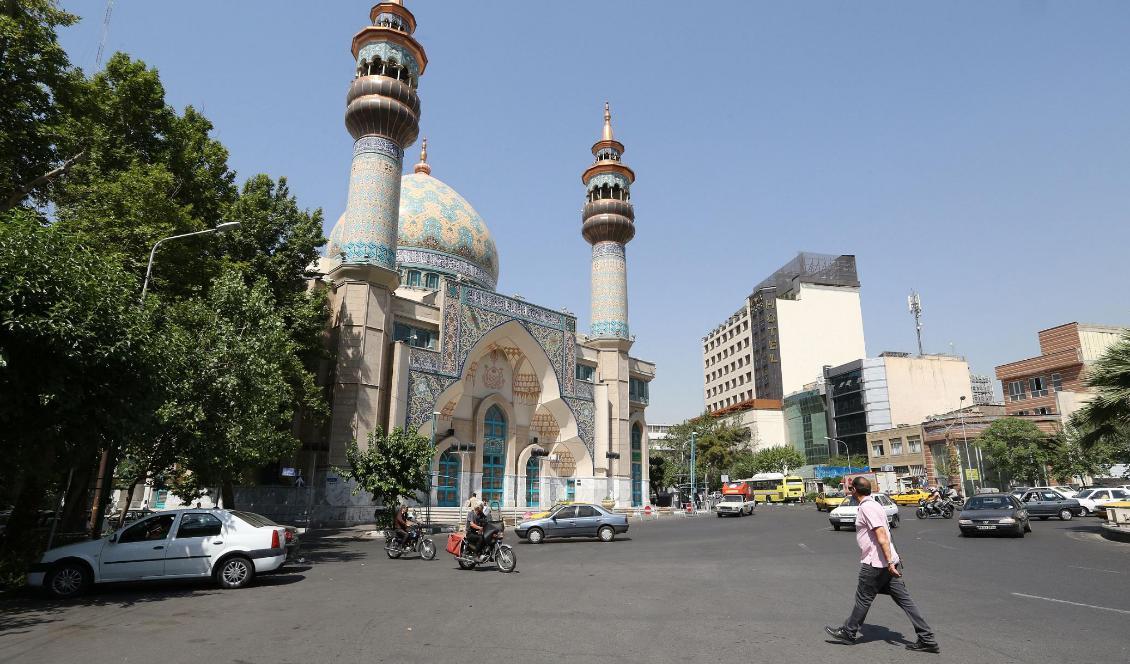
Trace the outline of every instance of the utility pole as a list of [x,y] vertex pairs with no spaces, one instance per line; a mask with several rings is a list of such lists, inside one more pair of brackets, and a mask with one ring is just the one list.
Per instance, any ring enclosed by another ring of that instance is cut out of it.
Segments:
[[695,510],[696,483],[696,442],[697,436],[696,432],[692,432],[690,440],[690,476],[691,492],[690,501],[692,510]]
[[912,290],[907,299],[909,312],[914,315],[919,357],[924,354],[922,342],[922,335],[921,312],[922,312],[921,301],[918,293]]

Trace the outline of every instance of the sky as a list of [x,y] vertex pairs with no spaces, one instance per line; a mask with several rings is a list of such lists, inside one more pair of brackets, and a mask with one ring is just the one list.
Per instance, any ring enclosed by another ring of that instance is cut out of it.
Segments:
[[[856,255],[868,354],[915,350],[914,324],[905,303],[911,288],[922,294],[925,351],[964,354],[975,372],[992,375],[994,366],[1039,354],[1036,331],[1070,321],[1130,325],[1130,2],[830,2],[506,1],[407,0],[430,61],[419,85],[432,174],[460,192],[484,217],[499,248],[500,292],[576,313],[581,331],[588,327],[590,249],[580,235],[584,189],[580,179],[599,134],[604,100],[611,102],[614,130],[637,177],[632,193],[638,233],[628,247],[630,326],[636,340],[631,354],[657,363],[648,423],[674,423],[703,411],[701,338],[740,307],[754,285],[801,251]],[[343,124],[345,94],[354,69],[350,38],[367,23],[371,2],[315,2],[118,0],[114,4],[103,58],[120,49],[158,69],[173,107],[195,106],[211,119],[241,181],[257,173],[286,177],[301,207],[324,209],[328,229],[345,208],[352,141]],[[93,71],[107,3],[100,0],[60,0],[83,21],[60,35],[74,63]],[[406,152],[406,172],[418,160],[418,143]]]

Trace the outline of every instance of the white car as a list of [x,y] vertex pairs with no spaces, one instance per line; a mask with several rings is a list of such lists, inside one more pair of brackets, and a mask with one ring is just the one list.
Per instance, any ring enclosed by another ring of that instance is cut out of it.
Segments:
[[51,595],[61,598],[76,596],[95,583],[184,578],[212,578],[223,588],[240,588],[250,583],[256,574],[274,571],[283,565],[286,559],[286,540],[285,529],[254,513],[217,509],[184,509],[159,512],[125,527],[101,539],[82,542],[49,550],[29,571],[27,581],[28,586],[45,588]]
[[1079,492],[1073,498],[1079,502],[1082,507],[1081,516],[1087,516],[1096,512],[1096,510],[1100,505],[1130,498],[1130,492],[1119,488],[1090,488]]
[[753,496],[745,496],[738,494],[726,494],[721,496],[721,499],[715,507],[716,515],[720,517],[728,515],[737,516],[752,515],[755,509],[756,501]]
[[[847,499],[829,513],[829,520],[833,528],[838,531],[843,527],[854,528],[858,507],[858,501],[854,496]],[[887,516],[889,527],[896,528],[899,524],[899,517],[898,506],[885,494],[872,494],[873,498],[882,506]]]

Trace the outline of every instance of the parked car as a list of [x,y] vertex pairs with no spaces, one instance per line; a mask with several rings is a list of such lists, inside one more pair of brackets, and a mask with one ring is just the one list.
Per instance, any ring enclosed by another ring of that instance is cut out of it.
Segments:
[[629,526],[626,515],[614,513],[594,504],[579,503],[570,505],[562,505],[552,511],[547,517],[520,522],[514,530],[518,537],[526,539],[531,543],[538,544],[548,538],[579,537],[598,537],[601,541],[610,542],[619,534],[627,532]]
[[894,494],[890,496],[891,500],[897,505],[904,506],[917,506],[921,500],[928,499],[932,492],[919,488],[914,488],[900,493]]
[[1069,498],[1056,491],[1046,488],[1042,489],[1035,489],[1024,494],[1021,500],[1031,518],[1033,516],[1045,521],[1052,516],[1056,516],[1062,520],[1069,520],[1075,516],[1079,516],[1082,512],[1083,508],[1077,500]]
[[842,491],[831,491],[829,492],[822,492],[818,494],[814,502],[818,511],[829,511],[842,504],[846,497]]
[[1077,492],[1075,489],[1069,486],[1058,485],[1050,487],[1051,489],[1058,492],[1068,498],[1074,498]]
[[[127,510],[124,522],[122,522],[122,527],[127,526],[143,518],[156,514],[156,511],[147,508]],[[118,528],[119,520],[122,512],[118,511],[107,515],[103,521],[103,534],[108,535]]]
[[1099,506],[1107,503],[1130,498],[1130,492],[1117,488],[1090,488],[1082,491],[1076,494],[1075,498],[1082,507],[1081,515],[1085,516],[1096,513],[1098,510]]
[[1022,498],[1024,494],[1033,489],[1033,487],[1026,487],[1014,487],[1010,492],[1010,494],[1017,498],[1018,502]]
[[[834,530],[839,530],[843,527],[854,528],[859,502],[854,496],[849,498],[829,513],[829,520]],[[872,494],[873,498],[882,506],[887,516],[889,527],[897,528],[900,521],[897,505],[885,494]]]
[[997,494],[995,495],[978,495],[969,499],[958,516],[959,535],[966,536],[977,534],[987,534],[1006,533],[1022,538],[1026,532],[1031,532],[1028,510],[1013,494]]
[[216,509],[185,509],[159,512],[116,531],[107,537],[51,549],[28,572],[27,585],[43,588],[55,597],[64,598],[79,595],[92,584],[100,583],[185,578],[211,578],[223,588],[241,588],[250,583],[255,575],[275,571],[286,561],[285,528],[263,524],[264,517],[245,512]]

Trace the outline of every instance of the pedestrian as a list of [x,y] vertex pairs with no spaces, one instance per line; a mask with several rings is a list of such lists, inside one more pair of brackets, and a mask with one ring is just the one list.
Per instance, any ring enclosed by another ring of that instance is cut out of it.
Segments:
[[910,620],[918,637],[916,643],[906,645],[907,650],[934,653],[941,652],[935,636],[911,598],[904,582],[902,562],[894,548],[884,508],[871,496],[871,483],[866,477],[858,476],[848,486],[849,495],[857,498],[858,504],[855,526],[857,542],[861,551],[860,569],[853,610],[842,627],[825,627],[826,632],[839,643],[854,644],[859,640],[861,628],[876,594],[889,594]]

